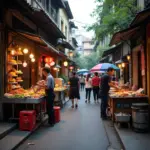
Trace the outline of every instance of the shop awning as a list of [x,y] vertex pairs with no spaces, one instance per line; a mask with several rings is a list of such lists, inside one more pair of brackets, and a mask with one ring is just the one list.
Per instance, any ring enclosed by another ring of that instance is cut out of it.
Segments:
[[17,34],[22,36],[30,40],[31,40],[36,43],[40,45],[47,46],[47,44],[45,40],[43,39],[41,38],[43,37],[37,36],[37,35],[25,32],[17,32]]
[[127,40],[131,39],[131,38],[140,28],[141,27],[137,27],[133,28],[128,28],[124,30],[118,32],[114,34],[112,38],[109,46],[111,46],[119,43],[123,41],[127,41]]
[[108,62],[109,56],[104,56],[106,57],[102,57],[99,62],[101,63],[102,62],[106,62],[104,61]]
[[113,47],[111,47],[103,52],[102,58],[103,57],[107,56],[113,53],[117,50],[118,50],[119,47],[120,49],[121,44],[118,45]]
[[137,14],[136,16],[131,23],[130,26],[134,26],[139,24],[146,20],[149,16],[150,18],[150,8],[149,8],[147,9],[146,9],[138,13]]
[[38,24],[41,28],[49,33],[51,34],[49,35],[53,35],[57,38],[62,38],[66,39],[65,35],[63,34],[57,25],[58,24],[54,22],[50,15],[43,11],[44,10],[39,9],[35,9],[32,15],[32,19],[34,20],[36,24]]
[[63,57],[63,58],[67,59],[68,56],[62,52],[60,50],[59,52],[59,56]]
[[58,53],[58,50],[48,42],[41,37],[37,35],[31,33],[19,31],[11,31],[12,34],[18,36],[28,39],[40,45],[41,47],[46,49],[49,50],[49,49],[57,53]]

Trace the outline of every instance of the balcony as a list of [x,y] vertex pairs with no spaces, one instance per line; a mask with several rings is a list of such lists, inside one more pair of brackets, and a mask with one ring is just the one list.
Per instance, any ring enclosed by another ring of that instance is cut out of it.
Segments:
[[44,11],[57,26],[58,26],[58,25],[57,10],[54,8],[52,6],[50,2],[50,0],[26,0],[32,7],[36,9],[40,9]]

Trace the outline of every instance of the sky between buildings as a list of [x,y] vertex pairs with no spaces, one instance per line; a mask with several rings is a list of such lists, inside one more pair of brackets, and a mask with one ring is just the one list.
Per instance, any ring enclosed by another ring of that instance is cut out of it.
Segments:
[[94,34],[93,32],[86,32],[86,31],[83,27],[87,25],[91,24],[96,20],[90,16],[90,15],[95,7],[96,4],[93,2],[96,0],[68,0],[70,6],[74,17],[74,21],[75,23],[78,27],[80,32],[85,36],[91,38],[95,35]]

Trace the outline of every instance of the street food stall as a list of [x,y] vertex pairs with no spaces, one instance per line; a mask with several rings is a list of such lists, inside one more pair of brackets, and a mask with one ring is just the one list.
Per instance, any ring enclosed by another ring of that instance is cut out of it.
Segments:
[[65,94],[68,89],[67,86],[64,85],[64,80],[61,78],[55,78],[55,86],[54,90],[56,98],[55,96],[55,99],[54,104],[58,106],[63,107],[63,106],[66,102],[66,94]]
[[143,89],[140,89],[136,91],[132,91],[125,89],[116,90],[112,88],[110,90],[110,94],[109,103],[110,111],[112,119],[112,121],[115,121],[115,114],[117,113],[132,114],[132,109],[131,107],[133,103],[148,103],[148,98],[145,94],[141,93],[143,92]]

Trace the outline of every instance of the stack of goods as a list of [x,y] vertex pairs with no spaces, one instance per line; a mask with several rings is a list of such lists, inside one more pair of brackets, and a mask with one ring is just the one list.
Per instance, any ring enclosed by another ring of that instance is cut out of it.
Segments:
[[[44,88],[42,88],[38,85],[35,86],[30,88],[31,89],[26,90],[22,88],[21,87],[19,84],[15,84],[17,85],[13,85],[13,89],[8,93],[4,93],[6,94],[4,96],[8,98],[39,98],[45,96],[45,92]],[[39,81],[38,84],[41,83],[39,84],[45,85],[45,81],[43,80],[41,81]],[[21,81],[21,78],[18,77],[17,79],[19,79],[16,81]]]
[[136,91],[131,91],[122,89],[118,90],[112,89],[110,91],[110,96],[113,97],[140,97],[145,96],[147,95],[143,94],[143,89],[140,89]]
[[17,61],[13,59],[11,59],[10,61],[9,59],[9,64],[17,65]]

